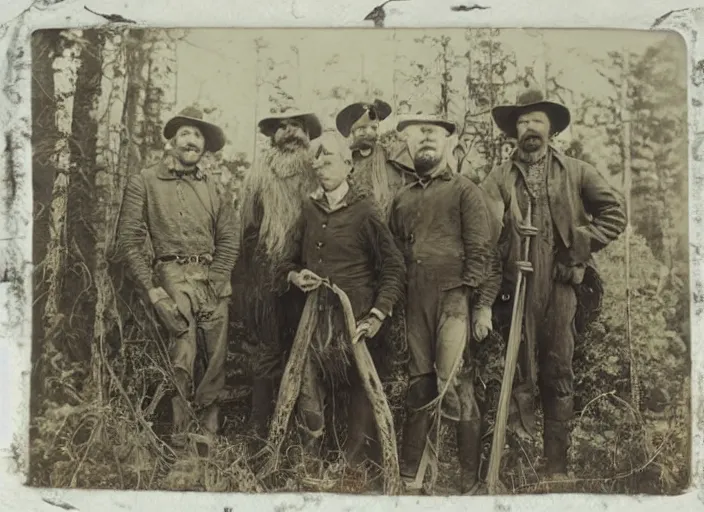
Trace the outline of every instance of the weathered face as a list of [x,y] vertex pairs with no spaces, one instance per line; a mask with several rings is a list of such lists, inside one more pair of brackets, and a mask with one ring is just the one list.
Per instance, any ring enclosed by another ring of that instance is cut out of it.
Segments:
[[373,149],[378,139],[379,120],[374,120],[372,121],[360,122],[357,124],[353,125],[351,133],[352,140],[351,149]]
[[435,167],[442,162],[446,153],[449,133],[445,128],[437,125],[428,123],[429,124],[415,124],[407,126],[404,131],[405,136],[408,148],[413,158],[416,172],[423,174]]
[[294,119],[287,119],[280,122],[279,126],[273,137],[273,145],[282,151],[291,152],[302,149],[308,148],[310,144],[310,140],[301,121]]
[[333,138],[328,138],[322,140],[319,146],[319,155],[314,161],[313,166],[319,183],[325,191],[331,191],[337,189],[347,177],[351,169],[351,162],[348,154],[341,142]]
[[550,122],[546,113],[541,111],[533,111],[520,116],[517,121],[518,146],[526,153],[532,153],[538,151],[546,146],[549,140],[550,128]]
[[171,142],[174,153],[179,161],[185,166],[192,166],[198,163],[204,153],[205,139],[200,129],[194,126],[185,125],[180,127],[177,131]]

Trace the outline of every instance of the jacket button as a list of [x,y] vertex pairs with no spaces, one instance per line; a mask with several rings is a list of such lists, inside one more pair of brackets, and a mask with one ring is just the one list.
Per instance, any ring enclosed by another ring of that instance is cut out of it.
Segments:
[[421,260],[419,259],[417,259],[416,262],[417,264],[421,264]]
[[318,262],[321,263],[323,262],[323,260],[321,257]]
[[327,223],[323,223],[322,226],[323,229],[326,229],[327,227]]

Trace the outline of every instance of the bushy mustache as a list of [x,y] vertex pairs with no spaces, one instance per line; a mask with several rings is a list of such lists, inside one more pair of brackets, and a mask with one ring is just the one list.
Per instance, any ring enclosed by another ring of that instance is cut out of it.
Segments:
[[542,142],[545,138],[538,132],[531,130],[527,130],[521,137],[519,141],[520,142],[522,142],[531,137],[535,137],[541,140]]

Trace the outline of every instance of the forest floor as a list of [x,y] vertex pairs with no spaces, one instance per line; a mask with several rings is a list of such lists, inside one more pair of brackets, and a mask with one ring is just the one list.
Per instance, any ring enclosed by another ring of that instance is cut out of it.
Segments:
[[[202,490],[215,491],[381,493],[381,484],[372,467],[353,471],[342,465],[339,448],[344,442],[344,417],[329,422],[324,460],[312,460],[303,454],[297,442],[293,421],[277,471],[263,480],[254,477],[256,463],[249,459],[247,425],[250,403],[249,379],[246,370],[246,345],[233,340],[229,364],[228,381],[222,409],[222,436],[211,446],[207,457],[194,445],[178,451],[170,457],[155,455],[154,439],[145,434],[145,429],[109,405],[98,407],[93,403],[55,406],[39,418],[39,431],[32,444],[32,485],[126,489]],[[572,447],[570,454],[571,479],[556,486],[544,480],[540,430],[532,438],[509,430],[500,476],[508,494],[554,492],[623,493],[678,493],[687,487],[689,441],[686,403],[670,404],[660,412],[634,416],[626,400],[607,388],[584,397],[583,385],[577,389],[579,407],[573,425]],[[433,494],[446,495],[459,494],[459,467],[454,433],[450,425],[443,424],[438,476]],[[384,384],[398,431],[403,421],[403,402],[406,384],[401,371]],[[169,400],[165,396],[155,409],[153,422],[148,425],[161,441],[168,444]],[[486,472],[494,411],[485,407],[482,474]],[[495,403],[499,385],[490,382],[484,390],[485,403]],[[492,359],[498,347],[482,355]],[[334,404],[334,408],[342,409],[345,404]],[[576,359],[577,372],[581,363]]]

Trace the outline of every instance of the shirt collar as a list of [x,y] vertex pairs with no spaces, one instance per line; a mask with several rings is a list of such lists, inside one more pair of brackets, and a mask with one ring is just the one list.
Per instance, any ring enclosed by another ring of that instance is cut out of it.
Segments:
[[[179,179],[178,171],[183,171],[182,167],[174,158],[167,154],[159,163],[159,168],[156,175],[161,179],[166,180],[172,180]],[[198,166],[196,166],[191,175],[195,180],[203,180],[206,176],[203,170]]]
[[448,181],[452,179],[454,175],[452,168],[448,165],[444,168],[438,169],[430,176],[426,177],[422,177],[416,173],[414,173],[416,178],[415,185],[420,185],[424,187],[428,186],[432,182],[437,180]]
[[322,187],[318,187],[310,196],[313,201],[325,210],[330,212],[338,210],[348,205],[348,201],[350,198],[351,189],[347,180],[346,180],[336,189],[326,193]]
[[[552,157],[559,163],[562,168],[565,168],[565,161],[566,155],[553,145],[549,144],[548,146],[549,154]],[[518,157],[518,151],[514,149],[514,151],[510,158],[514,165],[524,174],[525,174],[528,164],[521,161]]]
[[349,184],[345,179],[337,188],[331,191],[325,193],[328,203],[331,208],[335,208],[342,202],[349,190]]

